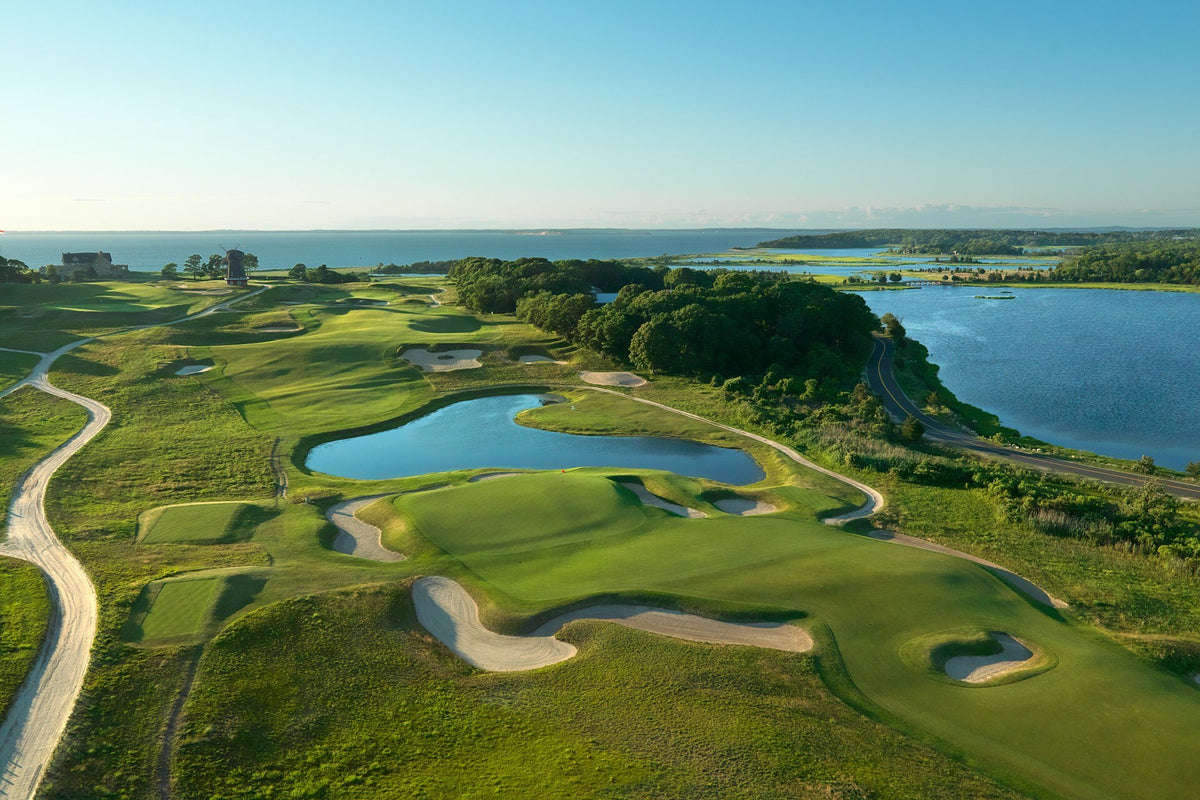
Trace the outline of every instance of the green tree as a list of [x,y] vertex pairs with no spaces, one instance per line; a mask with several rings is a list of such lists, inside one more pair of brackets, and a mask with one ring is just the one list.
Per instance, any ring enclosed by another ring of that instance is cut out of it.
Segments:
[[1186,474],[1193,477],[1200,477],[1200,462],[1189,462],[1185,470]]
[[162,267],[160,273],[163,278],[173,280],[178,278],[178,265],[173,262],[169,262]]
[[303,263],[297,263],[289,270],[288,275],[289,278],[300,280],[305,280],[307,271],[307,266]]
[[192,275],[195,280],[199,280],[205,273],[202,256],[198,254],[191,254],[185,261],[184,269],[188,274]]
[[212,279],[220,279],[225,273],[224,257],[218,254],[210,254],[204,268],[205,274]]
[[1148,455],[1144,455],[1134,464],[1134,470],[1143,474],[1152,475],[1156,473],[1157,469],[1154,459]]
[[259,260],[256,255],[249,253],[245,253],[243,259],[243,267],[247,275],[250,275],[259,269]]
[[902,426],[900,432],[902,439],[909,442],[917,442],[922,439],[926,431],[925,426],[912,415],[907,417]]
[[890,312],[886,312],[880,319],[885,329],[886,335],[898,343],[902,342],[906,336],[906,331],[899,319]]

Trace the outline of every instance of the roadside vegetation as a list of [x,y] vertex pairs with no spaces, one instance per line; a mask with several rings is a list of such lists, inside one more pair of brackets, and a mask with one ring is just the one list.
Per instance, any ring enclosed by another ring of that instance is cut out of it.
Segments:
[[38,653],[47,628],[51,608],[48,591],[40,571],[33,564],[0,556],[0,633],[0,719],[4,715]]

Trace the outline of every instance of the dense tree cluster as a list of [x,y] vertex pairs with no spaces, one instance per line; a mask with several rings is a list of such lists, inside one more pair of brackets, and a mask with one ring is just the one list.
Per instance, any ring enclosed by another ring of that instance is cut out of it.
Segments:
[[451,260],[442,261],[419,261],[404,265],[399,265],[392,263],[385,265],[381,263],[374,269],[374,273],[389,275],[397,275],[413,273],[428,274],[446,274],[457,261]]
[[[604,261],[566,261],[553,263],[543,259],[522,259],[510,262],[476,258],[460,261],[451,271],[461,301],[474,310],[485,312],[515,311],[520,318],[640,370],[712,378],[752,376],[784,394],[802,395],[807,380],[846,385],[857,375],[871,347],[870,335],[880,324],[861,298],[806,281],[787,280],[785,276],[729,271],[703,271],[687,267],[651,269]],[[613,303],[598,305],[593,298],[592,289],[618,293]]]
[[0,256],[0,283],[30,283],[36,281],[36,274],[24,263],[15,259],[10,259]]
[[799,249],[863,248],[895,246],[897,252],[941,254],[957,253],[962,256],[1019,255],[1027,248],[1050,248],[1081,247],[1101,244],[1152,241],[1170,241],[1175,239],[1200,237],[1199,229],[1159,231],[1054,232],[1041,230],[941,229],[869,229],[822,234],[797,235],[760,243],[759,247]]
[[1200,285],[1200,239],[1163,239],[1148,242],[1108,245],[1089,249],[1064,261],[1055,272],[1056,279],[1065,281],[1152,282]]
[[339,273],[330,269],[324,264],[314,268],[307,267],[304,263],[298,263],[289,270],[288,277],[293,279],[315,284],[336,284],[369,281],[369,276],[344,273]]

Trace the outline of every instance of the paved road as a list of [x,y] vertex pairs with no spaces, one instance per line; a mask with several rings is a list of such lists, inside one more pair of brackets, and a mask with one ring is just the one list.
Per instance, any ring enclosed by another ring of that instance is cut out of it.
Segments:
[[[44,500],[52,474],[101,431],[111,419],[111,410],[97,401],[53,386],[48,379],[49,368],[58,357],[94,339],[76,341],[49,353],[34,353],[42,357],[27,378],[0,392],[1,398],[26,385],[81,405],[89,415],[83,429],[31,469],[15,487],[6,520],[7,538],[0,546],[0,554],[20,558],[38,566],[46,576],[53,608],[45,640],[35,661],[0,726],[0,796],[10,800],[28,800],[33,797],[63,733],[84,680],[97,625],[97,594],[84,568],[57,537],[45,514]],[[232,304],[266,290],[267,286],[255,292],[233,298],[198,313],[163,324],[172,325],[222,310]],[[125,330],[138,330],[158,326],[148,325]]]
[[[1135,487],[1144,485],[1151,477],[1107,468],[1080,464],[1057,457],[999,446],[981,439],[973,433],[949,427],[925,414],[903,391],[896,380],[893,371],[894,342],[886,337],[876,335],[873,352],[867,363],[867,383],[882,399],[887,410],[893,417],[902,420],[910,415],[918,419],[926,428],[926,437],[934,441],[988,456],[997,457],[1031,468],[1062,473],[1115,484]],[[1168,492],[1186,500],[1200,500],[1200,486],[1176,480],[1157,479]]]

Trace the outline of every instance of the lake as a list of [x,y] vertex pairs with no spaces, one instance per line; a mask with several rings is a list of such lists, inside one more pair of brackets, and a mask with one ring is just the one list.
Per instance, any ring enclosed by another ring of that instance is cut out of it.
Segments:
[[339,440],[316,446],[308,455],[305,467],[328,474],[357,479],[384,479],[476,468],[563,469],[581,466],[658,469],[742,486],[765,478],[763,470],[746,452],[683,440],[658,437],[585,436],[529,428],[515,423],[514,416],[524,410],[540,406],[538,395],[524,394],[488,397],[458,402],[384,432]]
[[909,334],[926,345],[945,385],[962,400],[998,415],[1003,424],[1050,443],[1133,460],[1146,453],[1161,465],[1181,469],[1192,461],[1200,461],[1200,396],[1200,294],[1089,289],[1013,289],[1013,300],[981,300],[974,297],[999,293],[984,287],[931,287],[926,289],[862,293],[874,313],[892,312],[901,319]]
[[790,235],[794,230],[736,228],[687,230],[578,229],[544,231],[459,230],[455,231],[283,231],[28,233],[12,230],[0,239],[0,254],[35,267],[60,263],[62,252],[110,251],[115,261],[138,271],[156,271],[169,261],[182,265],[189,254],[223,253],[222,248],[239,247],[258,256],[262,269],[289,268],[298,263],[335,267],[450,260],[476,255],[510,260],[521,257],[600,259],[642,257],[721,251],[734,247],[746,247],[783,235]]

